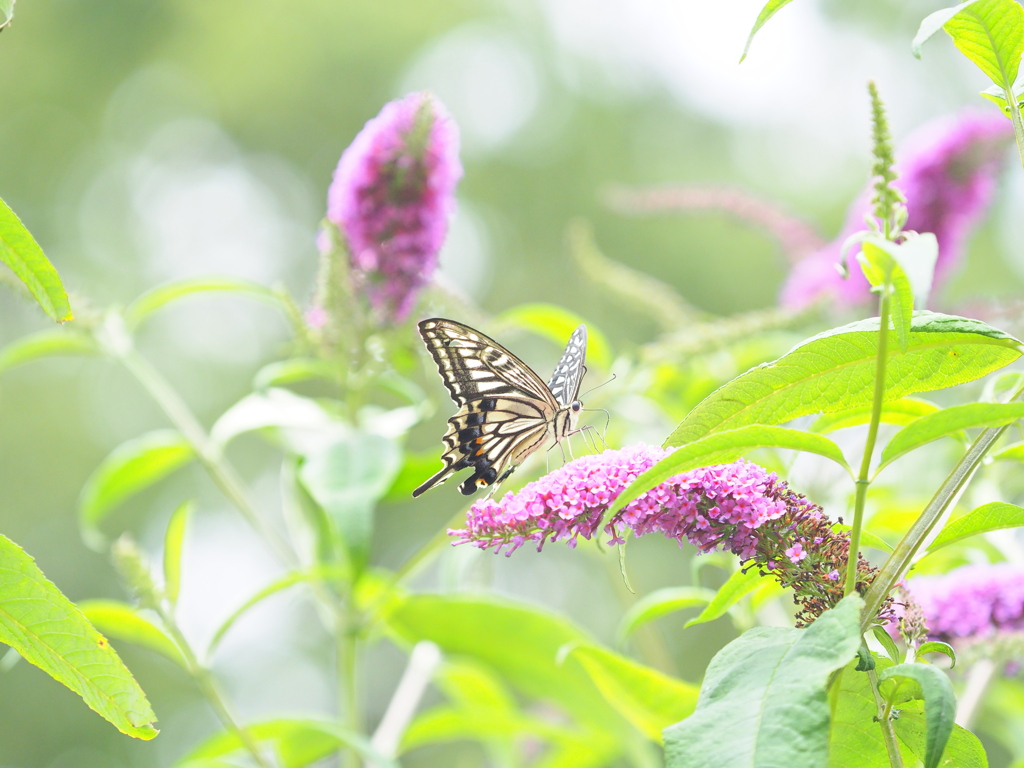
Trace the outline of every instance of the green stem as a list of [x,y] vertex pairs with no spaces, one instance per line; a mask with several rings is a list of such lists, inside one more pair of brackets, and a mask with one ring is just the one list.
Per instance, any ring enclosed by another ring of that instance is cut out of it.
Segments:
[[885,744],[889,759],[892,768],[903,768],[903,762],[893,727],[891,705],[885,702],[878,688],[878,679],[876,671],[872,669],[867,672],[872,692],[876,705],[876,719],[882,730],[883,740]]
[[134,348],[126,332],[122,335],[119,328],[111,328],[108,322],[107,335],[116,337],[112,340],[107,339],[106,347],[138,381],[189,443],[197,457],[216,484],[256,531],[262,536],[280,560],[290,566],[297,565],[294,553],[280,534],[261,517],[250,502],[242,481],[230,463],[213,446],[208,435],[188,406],[169,382],[144,358]]
[[856,485],[854,516],[850,533],[850,544],[844,589],[844,596],[852,594],[856,590],[860,543],[867,492],[870,481],[870,469],[883,407],[886,384],[885,380],[888,350],[890,301],[889,283],[887,279],[880,301],[878,346],[876,360],[875,384],[869,428]]
[[[889,593],[905,573],[922,544],[979,465],[993,444],[1006,430],[1008,426],[985,429],[957,464],[897,545],[873,580],[864,597],[865,607],[861,619],[861,629],[864,633],[876,620],[878,612]],[[1008,402],[1024,402],[1024,387],[1022,385]]]
[[227,731],[234,734],[240,743],[252,756],[259,768],[273,768],[260,749],[258,744],[246,728],[240,725],[229,709],[226,700],[219,690],[209,670],[199,662],[196,655],[171,614],[160,607],[158,611],[166,628],[180,649],[188,667],[188,672],[193,678]]
[[[352,733],[362,733],[362,717],[359,705],[359,691],[357,678],[359,630],[356,618],[349,611],[346,615],[339,611],[339,625],[337,631],[337,659],[340,708],[343,713],[343,725]],[[342,746],[339,755],[339,763],[354,768],[360,768],[360,755],[355,749]]]
[[1010,118],[1014,129],[1015,139],[1023,167],[1024,165],[1024,118],[1018,105],[1018,97],[1013,93],[1013,89],[1004,87],[1003,89],[1006,100]]

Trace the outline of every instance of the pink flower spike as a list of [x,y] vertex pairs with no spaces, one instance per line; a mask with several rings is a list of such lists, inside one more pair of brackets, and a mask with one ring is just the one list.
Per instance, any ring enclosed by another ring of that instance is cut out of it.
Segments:
[[[785,586],[794,587],[798,624],[805,625],[843,598],[843,589],[831,575],[845,569],[849,553],[849,538],[835,531],[820,509],[789,489],[775,474],[746,461],[692,470],[676,475],[625,505],[617,514],[605,521],[606,510],[631,482],[670,452],[643,444],[579,458],[499,500],[480,500],[470,508],[465,529],[448,531],[457,541],[510,554],[527,541],[536,542],[538,551],[549,539],[575,546],[580,537],[588,540],[603,533],[613,545],[628,527],[638,537],[654,532],[696,546],[700,552],[729,551],[764,574],[770,572]],[[858,556],[858,590],[865,590],[876,572]],[[887,617],[891,611],[887,602],[879,617]],[[804,548],[808,541],[816,542],[812,551]]]
[[[896,163],[897,178],[893,185],[905,194],[908,218],[903,230],[935,233],[939,248],[934,280],[936,287],[949,277],[962,260],[967,237],[988,208],[1006,147],[1012,142],[1013,132],[1011,122],[999,113],[967,113],[930,122],[903,143],[909,149]],[[847,253],[849,276],[844,279],[837,270],[843,244],[852,234],[864,230],[873,191],[869,185],[850,206],[843,230],[832,242],[805,257],[795,265],[782,291],[781,304],[798,309],[827,297],[842,307],[866,303],[871,297],[868,283],[856,262],[858,247]]]
[[328,193],[327,218],[338,226],[347,244],[356,289],[365,294],[383,323],[401,321],[407,316],[421,289],[431,280],[455,205],[454,189],[463,172],[458,156],[458,129],[441,103],[428,93],[413,93],[385,105],[378,116],[369,121],[342,155]]
[[905,588],[913,604],[920,610],[927,625],[929,637],[951,643],[974,641],[1024,631],[1024,567],[1007,563],[963,566],[939,576],[922,576],[909,579]]

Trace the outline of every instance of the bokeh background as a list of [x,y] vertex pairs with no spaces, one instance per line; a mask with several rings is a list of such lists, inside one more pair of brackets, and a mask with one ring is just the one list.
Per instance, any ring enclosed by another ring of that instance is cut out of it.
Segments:
[[[331,174],[342,150],[384,102],[415,89],[431,89],[447,106],[460,126],[465,175],[459,189],[459,208],[441,259],[443,277],[489,313],[531,300],[561,304],[603,329],[620,355],[649,339],[651,324],[610,304],[589,287],[567,255],[566,230],[571,220],[588,220],[605,255],[663,280],[700,310],[722,315],[774,306],[789,264],[775,240],[714,211],[636,219],[610,211],[605,201],[610,186],[735,185],[777,202],[831,239],[870,170],[866,81],[874,78],[889,108],[896,142],[933,117],[982,104],[983,76],[939,36],[914,60],[908,46],[920,20],[943,2],[806,0],[790,5],[761,31],[745,64],[736,63],[760,0],[312,0],[291,4],[254,0],[21,0],[13,27],[0,34],[0,194],[31,229],[70,288],[76,315],[96,313],[169,279],[220,273],[285,286],[302,302],[310,296],[316,263],[315,239]],[[60,359],[11,370],[0,381],[0,530],[32,554],[49,577],[72,599],[125,596],[107,557],[84,547],[74,518],[78,494],[88,475],[115,445],[166,422],[133,380],[106,361]],[[218,726],[208,707],[178,668],[142,650],[118,648],[155,706],[163,733],[151,743],[133,742],[89,711],[76,696],[25,662],[0,672],[0,767],[110,768],[170,765]],[[289,330],[277,314],[240,299],[210,296],[175,305],[148,324],[139,344],[208,424],[249,390],[254,371],[284,354]],[[283,593],[246,616],[215,658],[215,669],[243,718],[332,711],[335,693],[331,644],[302,594]],[[203,639],[238,603],[272,578],[278,566],[198,469],[187,469],[126,505],[120,521],[156,552],[167,517],[180,498],[196,495],[202,512],[189,539],[183,599],[185,631]],[[553,607],[608,642],[631,595],[623,588],[615,555],[552,546],[541,557],[525,550],[510,560],[458,550],[419,577],[417,588],[432,589],[471,579],[510,596]],[[1008,172],[959,272],[934,302],[940,307],[1019,296],[1024,282],[1024,181]],[[387,504],[380,512],[374,560],[397,564],[445,524],[460,502],[453,486],[413,503]],[[682,631],[682,619],[669,618],[655,662],[691,681],[734,630],[720,623]],[[630,575],[638,593],[689,581],[689,555],[665,540],[637,542]],[[383,643],[370,653],[363,671],[370,723],[381,714],[402,668],[403,654]],[[245,439],[232,454],[269,507],[276,504],[278,456],[261,441]],[[41,312],[12,292],[0,293],[0,344],[47,326]],[[559,350],[522,336],[522,355],[546,371]],[[445,413],[415,434],[418,450],[435,447]],[[430,753],[409,758],[408,765],[455,764]],[[482,754],[469,750],[458,765],[482,765]],[[741,364],[724,358],[721,378]]]

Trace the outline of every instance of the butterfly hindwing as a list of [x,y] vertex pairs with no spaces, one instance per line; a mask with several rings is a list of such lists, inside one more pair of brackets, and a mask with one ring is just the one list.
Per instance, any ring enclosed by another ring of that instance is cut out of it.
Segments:
[[[460,409],[449,421],[444,438],[443,468],[413,492],[416,497],[462,469],[473,469],[473,474],[460,485],[460,491],[467,495],[484,486],[500,482],[525,458],[550,438],[561,439],[573,427],[577,409],[568,408],[532,370],[516,356],[482,333],[455,321],[436,318],[419,323],[420,334],[437,365],[445,386]],[[552,378],[561,382],[560,389],[576,397],[584,370],[586,331],[582,325],[574,334]]]
[[578,397],[581,383],[586,370],[584,363],[587,345],[587,334],[586,327],[582,325],[575,330],[570,339],[560,361],[556,367],[547,386],[557,402],[562,407],[570,406]]

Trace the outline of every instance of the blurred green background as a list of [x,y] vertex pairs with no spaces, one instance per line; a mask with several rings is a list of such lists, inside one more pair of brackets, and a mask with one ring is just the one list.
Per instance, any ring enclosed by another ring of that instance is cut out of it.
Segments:
[[[605,255],[662,279],[702,311],[724,314],[773,306],[787,266],[776,242],[715,212],[633,219],[610,212],[602,202],[609,185],[734,184],[787,207],[831,239],[868,174],[867,79],[877,80],[898,140],[929,118],[980,103],[981,75],[938,37],[918,63],[908,48],[920,19],[943,4],[920,0],[856,3],[846,0],[794,2],[762,31],[743,66],[736,63],[759,2],[702,3],[688,0],[312,0],[291,4],[252,0],[20,0],[13,27],[0,34],[0,193],[36,236],[70,288],[76,315],[87,316],[169,279],[214,273],[285,285],[303,302],[310,294],[316,262],[315,237],[331,175],[341,151],[384,102],[411,90],[429,88],[447,105],[461,128],[464,166],[458,213],[441,259],[444,278],[491,313],[529,300],[562,304],[605,331],[620,354],[649,338],[650,325],[607,304],[581,279],[566,253],[566,227],[576,216],[589,220]],[[109,562],[82,544],[74,518],[78,491],[101,459],[123,440],[166,424],[158,410],[125,374],[102,360],[53,360],[13,370],[0,381],[0,530],[32,554],[49,577],[72,599],[124,596]],[[179,670],[148,652],[118,648],[154,704],[163,733],[152,743],[133,742],[89,711],[76,696],[26,663],[0,673],[0,767],[102,768],[169,765],[218,726],[204,701]],[[147,325],[140,345],[208,423],[248,391],[254,370],[284,353],[288,330],[277,314],[241,299],[205,296],[174,307]],[[331,644],[302,596],[285,592],[248,615],[216,658],[216,670],[244,720],[272,714],[331,712],[334,696]],[[197,494],[203,512],[190,539],[183,597],[186,631],[204,638],[235,605],[269,580],[276,566],[199,470],[192,467],[126,505],[122,520],[154,551],[176,501]],[[525,550],[510,560],[458,549],[416,583],[426,590],[471,576],[503,593],[554,607],[607,642],[630,596],[621,583],[616,557],[550,546],[541,557]],[[1024,207],[1020,172],[1008,175],[962,269],[937,304],[1020,294],[1024,272],[1019,211]],[[451,486],[417,502],[382,509],[375,559],[394,565],[445,524],[460,502]],[[732,629],[715,624],[680,632],[684,620],[669,618],[661,664],[693,682]],[[688,580],[689,555],[667,540],[641,541],[633,547],[632,580],[639,594]],[[381,644],[367,659],[364,678],[371,726],[388,700],[404,661],[400,652]],[[270,507],[277,502],[275,451],[253,439],[239,443],[235,460]],[[0,296],[0,343],[47,326],[40,312],[10,291]],[[558,351],[526,342],[524,356],[544,370]],[[418,449],[435,449],[441,415],[418,434]],[[452,764],[428,753],[408,765]],[[459,765],[481,764],[472,749]]]

